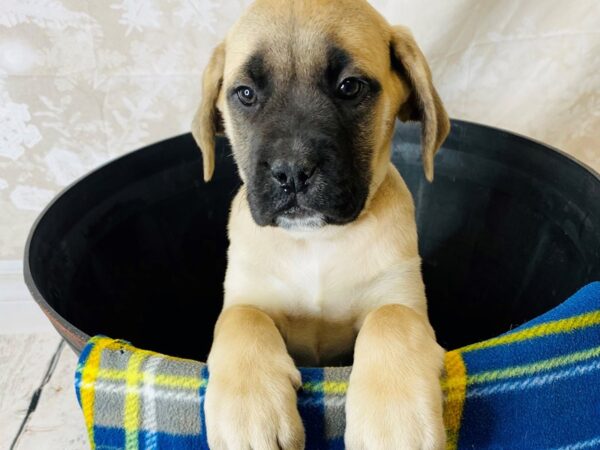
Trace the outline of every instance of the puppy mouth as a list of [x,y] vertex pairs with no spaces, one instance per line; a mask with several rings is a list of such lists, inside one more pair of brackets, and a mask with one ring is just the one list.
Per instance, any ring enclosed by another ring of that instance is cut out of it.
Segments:
[[300,206],[296,204],[286,209],[275,217],[275,224],[281,228],[292,231],[311,231],[322,227],[327,224],[325,217],[321,214],[308,208]]

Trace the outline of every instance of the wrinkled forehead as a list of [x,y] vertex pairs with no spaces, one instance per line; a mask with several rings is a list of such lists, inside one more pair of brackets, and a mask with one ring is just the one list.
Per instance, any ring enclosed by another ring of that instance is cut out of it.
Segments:
[[311,79],[316,74],[334,65],[339,69],[354,70],[367,76],[379,78],[390,70],[389,47],[390,31],[384,20],[366,2],[332,0],[321,2],[317,0],[283,1],[260,0],[253,5],[231,30],[227,37],[224,84],[229,85],[250,76],[259,78],[262,72],[268,72],[284,79]]

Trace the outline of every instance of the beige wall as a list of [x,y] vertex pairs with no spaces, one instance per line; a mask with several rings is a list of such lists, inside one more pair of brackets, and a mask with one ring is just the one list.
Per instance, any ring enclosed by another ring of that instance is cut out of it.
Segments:
[[[0,266],[14,272],[22,256],[23,243],[33,218],[58,190],[100,163],[148,143],[189,130],[190,119],[199,96],[199,76],[211,50],[248,1],[184,0],[0,0]],[[431,63],[435,81],[451,116],[486,123],[526,134],[565,150],[600,171],[600,4],[597,0],[545,1],[428,0],[394,1],[379,0],[372,2],[391,22],[409,25]]]

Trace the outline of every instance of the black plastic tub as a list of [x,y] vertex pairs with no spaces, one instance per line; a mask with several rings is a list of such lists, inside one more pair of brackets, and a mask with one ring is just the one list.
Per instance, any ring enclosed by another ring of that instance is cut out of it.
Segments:
[[[230,200],[240,184],[227,141],[218,141],[215,179],[206,185],[202,180],[201,155],[190,135],[183,135],[140,149],[105,165],[61,192],[39,217],[30,234],[25,251],[25,280],[32,294],[56,328],[76,351],[80,351],[88,337],[96,334],[125,339],[139,347],[204,361],[210,347],[213,326],[222,304],[222,284],[226,263],[226,224]],[[419,130],[418,126],[398,126],[394,143],[393,159],[412,192],[416,203],[421,252],[431,320],[442,345],[448,349],[492,337],[549,310],[586,283],[600,278],[600,176],[566,155],[537,142],[501,130],[462,121],[453,121],[451,134],[436,158],[436,176],[433,185],[425,181],[420,163]]]

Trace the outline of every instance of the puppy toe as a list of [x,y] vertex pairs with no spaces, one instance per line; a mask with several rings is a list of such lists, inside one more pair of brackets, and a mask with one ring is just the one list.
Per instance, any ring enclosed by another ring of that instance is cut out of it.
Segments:
[[303,425],[298,411],[294,408],[293,410],[288,412],[280,422],[279,429],[278,440],[279,448],[287,450],[297,450],[304,449],[305,441],[305,435]]

